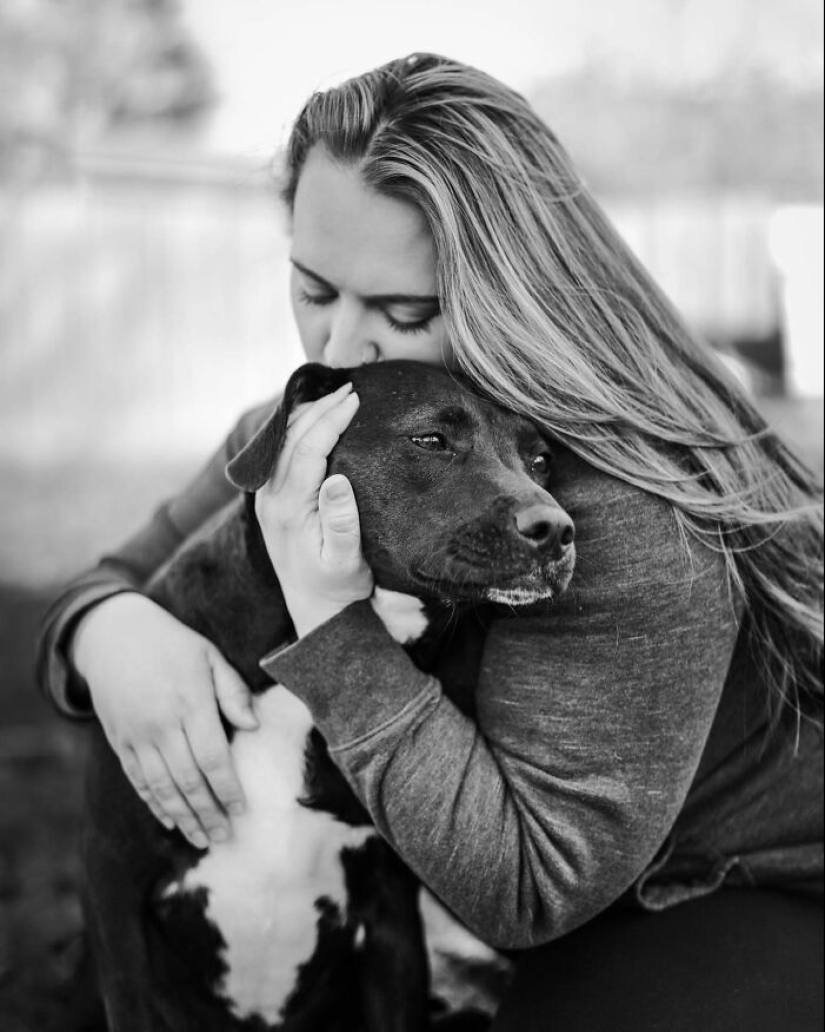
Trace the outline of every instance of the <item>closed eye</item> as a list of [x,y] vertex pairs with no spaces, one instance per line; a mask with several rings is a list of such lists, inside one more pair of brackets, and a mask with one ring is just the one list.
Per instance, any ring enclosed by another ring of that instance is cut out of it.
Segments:
[[[387,310],[380,308],[382,314],[391,328],[398,333],[407,334],[423,333],[429,329],[437,312],[420,319],[407,321],[400,320],[394,317]],[[298,293],[298,299],[303,304],[321,307],[328,306],[337,300],[338,294],[333,292],[319,293],[314,293],[301,289]]]
[[384,315],[391,328],[400,333],[417,333],[426,331],[430,326],[434,317],[432,316],[417,321],[409,322],[403,322],[393,318],[388,312],[384,311]]
[[304,290],[299,290],[298,295],[300,301],[305,304],[321,306],[327,305],[331,303],[336,299],[337,295],[333,293],[326,293],[312,294]]

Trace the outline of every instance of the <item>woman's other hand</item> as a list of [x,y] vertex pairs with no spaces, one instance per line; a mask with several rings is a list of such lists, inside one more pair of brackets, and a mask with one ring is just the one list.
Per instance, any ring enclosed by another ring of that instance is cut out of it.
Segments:
[[215,646],[144,596],[126,592],[103,601],[82,618],[72,638],[71,662],[88,686],[96,714],[132,785],[153,813],[168,829],[177,826],[191,843],[200,848],[229,835],[229,815],[243,812],[244,798],[218,711],[237,728],[251,730],[258,726],[248,687]]
[[299,637],[341,612],[345,607],[372,594],[374,580],[362,554],[357,504],[348,480],[339,474],[326,478],[327,457],[357,411],[358,399],[349,384],[315,402],[297,408],[291,417],[285,441],[274,476],[256,495],[256,511],[266,546]]

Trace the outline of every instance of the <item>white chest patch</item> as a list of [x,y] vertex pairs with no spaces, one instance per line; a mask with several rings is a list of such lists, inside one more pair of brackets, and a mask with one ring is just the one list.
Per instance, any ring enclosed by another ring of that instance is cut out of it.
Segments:
[[497,985],[501,985],[512,966],[510,962],[480,940],[454,917],[425,887],[420,896],[421,913],[425,929],[425,938],[429,959],[433,991],[446,1002],[451,1012],[470,1007],[483,1011],[492,1018],[501,1002],[496,992]]
[[218,927],[227,945],[223,958],[228,968],[221,990],[240,1019],[256,1013],[274,1023],[297,981],[297,970],[314,952],[317,937],[315,900],[325,895],[345,909],[346,893],[339,851],[347,846],[359,846],[376,834],[371,827],[353,828],[326,814],[300,806],[296,800],[304,790],[304,749],[313,722],[306,706],[282,686],[275,686],[254,700],[261,727],[251,732],[237,731],[232,742],[233,759],[248,802],[244,815],[232,818],[232,836],[227,842],[211,845],[204,858],[166,893],[208,889],[207,917]]
[[374,610],[384,624],[391,636],[402,645],[417,641],[425,632],[429,624],[429,620],[425,613],[423,602],[417,597],[376,587],[371,602]]

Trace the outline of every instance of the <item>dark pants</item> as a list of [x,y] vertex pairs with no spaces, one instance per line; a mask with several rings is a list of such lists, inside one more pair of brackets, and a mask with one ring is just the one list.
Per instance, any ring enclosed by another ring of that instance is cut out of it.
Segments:
[[823,1030],[823,909],[820,902],[788,894],[730,889],[652,915],[615,908],[576,931],[548,945],[525,953],[519,962],[513,984],[494,1024],[494,1032],[810,1032]]

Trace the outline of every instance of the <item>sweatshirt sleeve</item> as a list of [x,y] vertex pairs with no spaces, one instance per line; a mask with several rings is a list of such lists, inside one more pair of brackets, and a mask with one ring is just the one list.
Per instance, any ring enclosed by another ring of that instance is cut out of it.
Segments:
[[55,600],[44,617],[36,648],[36,673],[39,686],[65,716],[88,717],[91,712],[87,691],[74,674],[68,659],[67,648],[77,621],[93,606],[114,595],[129,591],[139,591],[187,537],[234,496],[235,490],[224,475],[225,465],[251,437],[278,402],[270,400],[246,413],[198,474],[179,494],[159,507],[150,520],[115,552],[103,557],[96,566],[82,573],[69,584]]
[[554,494],[576,520],[578,559],[572,584],[563,600],[516,615],[502,612],[488,630],[476,692],[475,721],[458,712],[435,679],[416,669],[366,602],[354,605],[295,644],[263,661],[264,669],[307,703],[334,757],[380,830],[421,878],[479,937],[501,948],[522,948],[548,941],[587,921],[624,893],[654,857],[680,811],[698,765],[720,697],[737,636],[737,623],[720,556],[683,536],[670,505],[603,474],[568,454],[556,473],[559,483]]

